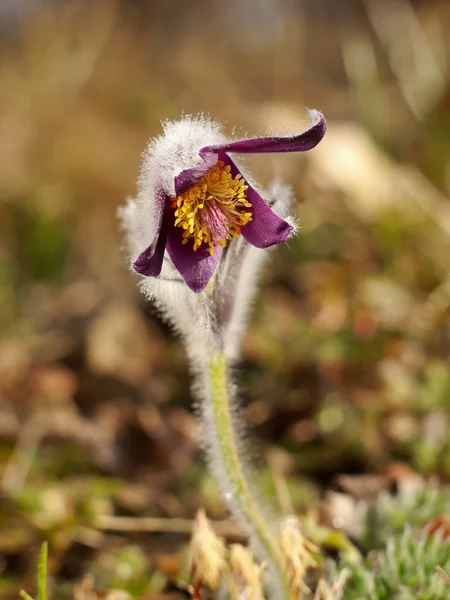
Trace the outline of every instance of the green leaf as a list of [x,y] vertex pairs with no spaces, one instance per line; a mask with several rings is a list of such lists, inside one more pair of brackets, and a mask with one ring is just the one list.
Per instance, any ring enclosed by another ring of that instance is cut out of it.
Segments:
[[[39,555],[38,570],[38,582],[37,580],[38,591],[37,600],[47,600],[47,572],[48,550],[48,543],[44,542],[41,546]],[[19,595],[23,600],[34,600],[28,593],[23,590],[20,590]]]
[[44,542],[41,546],[39,557],[38,572],[38,600],[47,600],[47,571],[48,549],[48,543]]

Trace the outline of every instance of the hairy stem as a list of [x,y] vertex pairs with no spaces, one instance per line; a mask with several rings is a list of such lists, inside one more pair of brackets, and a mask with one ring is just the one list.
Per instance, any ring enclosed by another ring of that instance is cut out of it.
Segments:
[[232,409],[228,391],[227,368],[225,353],[217,351],[211,355],[209,365],[209,372],[212,408],[212,418],[217,437],[217,445],[214,453],[213,460],[219,460],[229,487],[226,491],[226,498],[240,519],[247,528],[250,536],[256,547],[264,556],[271,566],[272,576],[276,578],[277,582],[272,582],[278,591],[277,599],[291,600],[291,598],[277,541],[273,535],[252,492],[250,483],[245,473],[239,453],[236,434],[233,425]]

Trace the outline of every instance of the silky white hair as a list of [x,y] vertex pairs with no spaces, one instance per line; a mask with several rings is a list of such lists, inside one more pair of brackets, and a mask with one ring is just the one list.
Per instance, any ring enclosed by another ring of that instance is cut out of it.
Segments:
[[198,116],[184,116],[180,121],[163,121],[163,133],[150,141],[142,156],[140,173],[137,184],[137,197],[129,197],[125,206],[119,209],[119,214],[127,235],[129,251],[133,262],[141,252],[153,242],[157,233],[163,207],[156,191],[161,190],[170,197],[176,196],[174,178],[184,170],[202,165],[204,162],[199,153],[204,146],[225,144],[228,140],[224,135],[220,124],[203,115]]

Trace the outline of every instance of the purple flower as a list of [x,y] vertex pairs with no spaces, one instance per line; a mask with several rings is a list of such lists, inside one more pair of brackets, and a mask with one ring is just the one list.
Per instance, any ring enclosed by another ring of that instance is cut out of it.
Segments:
[[232,238],[240,236],[257,248],[265,248],[285,241],[292,232],[293,226],[276,215],[261,196],[241,174],[230,154],[307,151],[316,146],[325,134],[326,122],[321,112],[311,111],[312,124],[305,132],[291,137],[271,137],[232,141],[225,139],[218,124],[204,118],[185,118],[178,122],[164,124],[165,134],[150,143],[144,158],[139,184],[139,195],[126,208],[125,222],[129,221],[132,212],[134,234],[133,245],[138,254],[133,263],[134,270],[145,276],[154,278],[160,275],[166,250],[173,264],[191,290],[201,293],[212,276],[221,258],[223,250]]

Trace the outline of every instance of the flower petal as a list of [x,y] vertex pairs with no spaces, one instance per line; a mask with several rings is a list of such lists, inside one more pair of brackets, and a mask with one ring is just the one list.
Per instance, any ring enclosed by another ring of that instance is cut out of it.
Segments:
[[[259,194],[256,190],[254,190],[246,179],[246,184],[248,188],[246,192],[248,201],[253,205],[249,210],[252,214],[252,220],[240,228],[243,236],[249,243],[258,248],[266,248],[276,244],[285,242],[293,229],[291,225],[281,218],[277,216]],[[231,174],[234,178],[240,172],[228,155],[220,153],[218,158],[231,167]]]
[[133,265],[134,270],[142,275],[154,277],[159,276],[161,272],[165,249],[167,240],[168,221],[166,211],[164,213],[160,229],[155,239],[150,246],[139,255]]
[[244,238],[255,247],[260,248],[266,248],[275,244],[284,243],[293,230],[292,226],[284,220],[277,216],[267,204],[255,190],[249,186],[247,193],[247,199],[252,205],[251,211],[252,213],[252,220],[241,228],[241,232]]
[[182,245],[182,240],[183,228],[173,226],[174,218],[169,225],[167,244],[167,250],[172,261],[175,267],[179,272],[190,289],[197,293],[203,291],[210,279],[221,257],[222,251],[222,247],[216,245],[214,254],[210,255],[208,244],[202,244],[195,252],[193,249],[193,241],[189,240],[187,244]]
[[232,142],[224,145],[210,146],[205,147],[200,150],[200,156],[206,160],[211,153],[225,152],[244,153],[296,152],[310,150],[316,146],[321,140],[325,134],[327,125],[325,118],[321,112],[317,111],[311,111],[313,123],[307,130],[296,136],[288,137],[275,137],[257,138]]
[[221,152],[252,153],[287,152],[306,151],[312,149],[319,143],[325,134],[327,125],[325,118],[320,111],[311,111],[312,125],[307,130],[296,136],[288,137],[276,137],[258,138],[203,147],[199,152],[200,157],[204,160],[204,164],[181,171],[175,178],[175,188],[177,197],[195,184],[217,163],[217,155]]
[[174,180],[176,195],[180,195],[200,181],[203,177],[217,162],[217,156],[213,154],[204,157],[204,162],[202,165],[181,171],[178,175],[175,176]]

